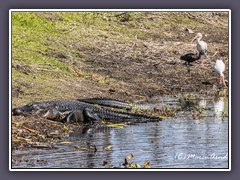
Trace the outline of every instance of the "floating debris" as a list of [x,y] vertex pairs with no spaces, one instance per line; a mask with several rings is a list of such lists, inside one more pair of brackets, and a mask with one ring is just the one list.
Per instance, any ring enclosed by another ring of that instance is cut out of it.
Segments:
[[110,151],[113,150],[111,145],[108,146],[103,149]]
[[67,145],[72,143],[73,142],[64,141],[62,142],[60,142],[60,144]]
[[94,153],[97,152],[97,149],[95,145],[91,145],[87,147],[74,146],[74,149],[77,151],[88,151],[92,152],[93,150]]

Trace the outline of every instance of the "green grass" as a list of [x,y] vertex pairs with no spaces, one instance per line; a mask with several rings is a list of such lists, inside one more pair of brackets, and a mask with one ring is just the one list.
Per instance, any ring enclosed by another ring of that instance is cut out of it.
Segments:
[[116,26],[117,22],[111,23],[113,22],[104,21],[102,17],[106,15],[110,15],[114,13],[78,12],[79,13],[60,12],[52,13],[26,12],[12,12],[12,62],[13,64],[41,66],[49,66],[54,69],[59,69],[68,76],[73,72],[68,70],[71,69],[71,64],[67,63],[54,56],[62,55],[68,58],[80,61],[84,58],[84,54],[79,50],[83,46],[93,46],[91,43],[93,39],[98,38],[103,35],[109,36],[109,31],[119,34],[119,36],[114,36],[114,40],[123,42],[125,40],[129,41],[129,40],[133,35],[137,34],[140,36],[144,36],[144,32],[140,31],[136,33],[136,29],[130,29],[127,27],[122,25]]

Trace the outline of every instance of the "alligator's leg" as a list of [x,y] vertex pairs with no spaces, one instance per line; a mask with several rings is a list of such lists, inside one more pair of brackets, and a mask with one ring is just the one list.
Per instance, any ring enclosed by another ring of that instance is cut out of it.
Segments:
[[60,122],[66,122],[66,120],[72,112],[68,111],[61,112],[56,109],[50,109],[48,110],[47,110],[37,113],[41,116],[50,120],[52,120]]
[[65,121],[68,122],[78,122],[89,123],[93,124],[97,123],[101,121],[100,117],[91,109],[90,108],[86,108],[83,110],[73,111],[69,113],[68,114],[65,118]]
[[132,109],[132,105],[128,103],[115,99],[107,98],[89,98],[85,99],[76,99],[80,102],[84,102],[86,103],[100,105],[108,107],[119,108],[123,109],[130,110]]
[[94,109],[86,108],[83,110],[84,119],[85,117],[85,122],[93,124],[97,124],[103,120],[92,110]]
[[74,111],[69,114],[66,118],[66,121],[69,122],[82,122],[86,125],[85,126],[82,131],[83,134],[90,133],[93,129],[97,128],[100,122],[101,122],[101,118],[94,112],[93,111],[93,110],[89,108],[85,108],[84,110],[80,111]]
[[80,111],[75,111],[71,112],[65,117],[64,122],[84,122],[85,120],[83,113],[83,111],[79,110]]
[[89,123],[83,128],[82,132],[83,134],[92,132],[94,128],[95,130],[98,127],[102,120],[93,110],[94,109],[86,108],[83,111],[84,119],[85,117],[85,122]]

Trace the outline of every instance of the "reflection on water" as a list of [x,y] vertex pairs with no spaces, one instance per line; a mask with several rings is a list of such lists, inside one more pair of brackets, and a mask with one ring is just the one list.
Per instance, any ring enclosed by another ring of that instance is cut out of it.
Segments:
[[218,122],[222,120],[222,116],[224,111],[224,98],[222,97],[220,97],[219,100],[217,100],[214,104],[215,119],[216,122]]
[[207,100],[203,99],[201,99],[200,101],[199,99],[198,106],[201,108],[206,108],[207,104]]
[[[203,107],[207,107],[206,112],[209,116],[203,119],[195,120],[177,118],[155,123],[138,124],[121,128],[108,128],[100,130],[93,134],[89,135],[83,135],[76,133],[65,140],[73,142],[67,145],[59,145],[58,149],[46,150],[31,149],[28,151],[13,151],[13,158],[16,159],[13,164],[13,168],[105,168],[103,161],[107,162],[107,167],[123,167],[124,159],[130,152],[134,155],[132,162],[142,165],[145,161],[149,160],[151,168],[228,168],[228,117],[222,117],[223,112],[228,115],[228,102],[223,99],[214,102],[205,100],[201,102],[199,100],[199,106]],[[95,146],[98,151],[76,151],[76,147],[88,147]],[[106,146],[111,146],[113,150],[106,150]]]

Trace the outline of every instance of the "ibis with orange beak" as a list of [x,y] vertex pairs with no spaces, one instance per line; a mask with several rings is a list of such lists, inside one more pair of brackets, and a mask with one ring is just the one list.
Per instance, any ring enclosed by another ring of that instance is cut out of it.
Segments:
[[207,49],[207,43],[201,40],[203,36],[202,35],[201,33],[197,33],[197,35],[192,39],[191,44],[196,38],[197,42],[197,49],[199,53],[200,56],[200,54],[205,56],[206,57],[208,56],[206,55]]
[[223,84],[226,88],[226,85],[223,72],[225,71],[225,65],[223,61],[221,60],[216,60],[216,62],[214,66],[215,71],[219,74],[220,78],[219,79],[219,84]]

